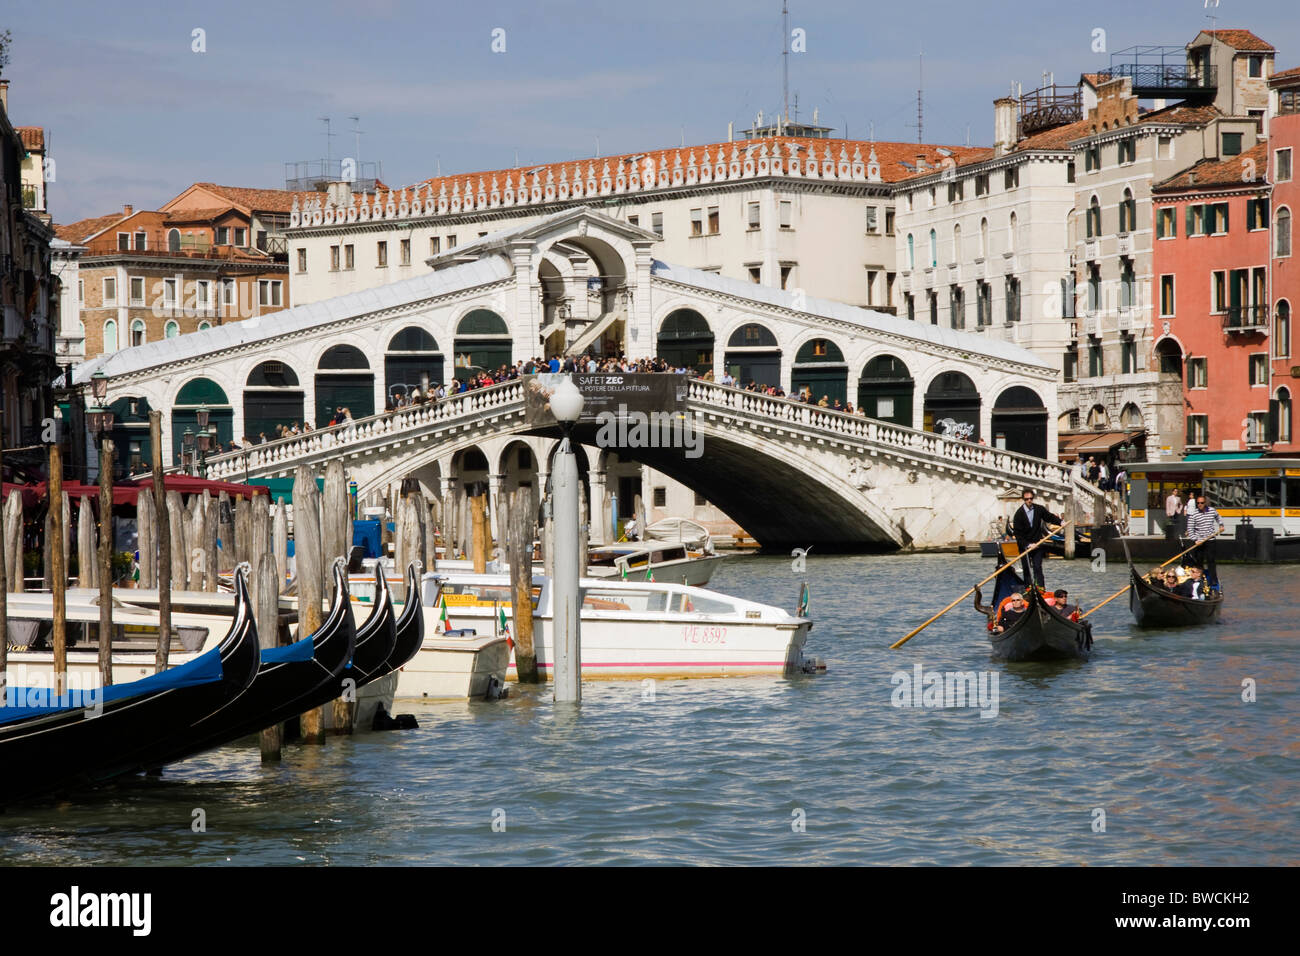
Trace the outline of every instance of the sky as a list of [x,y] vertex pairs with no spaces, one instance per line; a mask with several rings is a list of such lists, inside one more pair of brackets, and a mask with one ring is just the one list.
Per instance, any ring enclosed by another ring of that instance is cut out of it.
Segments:
[[[383,181],[396,187],[443,175],[726,140],[728,122],[747,127],[760,109],[769,119],[782,108],[781,0],[477,0],[473,2],[370,0],[171,2],[12,0],[0,9],[0,28],[12,31],[9,114],[13,124],[44,126],[55,167],[48,202],[56,223],[112,212],[125,204],[155,209],[193,182],[284,188],[284,163],[326,155],[325,116],[331,117],[333,158],[358,155],[351,116],[360,116],[360,159],[381,161]],[[919,53],[924,57],[924,139],[931,143],[988,145],[992,139],[993,101],[1018,81],[1027,92],[1050,70],[1061,84],[1109,63],[1109,54],[1137,44],[1184,45],[1210,24],[1251,29],[1278,49],[1277,70],[1300,66],[1300,22],[1289,0],[1100,0],[1075,2],[789,0],[789,29],[805,48],[788,56],[790,94],[805,122],[817,107],[819,122],[855,138],[915,142]]]

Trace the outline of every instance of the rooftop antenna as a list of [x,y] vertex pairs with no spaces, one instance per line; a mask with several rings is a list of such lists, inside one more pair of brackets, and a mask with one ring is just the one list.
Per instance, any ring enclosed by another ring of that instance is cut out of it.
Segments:
[[[1215,34],[1217,25],[1217,16],[1213,14],[1207,14],[1205,17],[1211,21],[1211,28],[1210,32],[1212,36]],[[1219,0],[1205,0],[1204,5],[1205,10],[1212,7],[1217,10],[1219,4]]]
[[353,121],[353,129],[355,145],[355,153],[354,158],[359,170],[360,166],[360,139],[363,131],[359,127],[359,115],[352,115],[348,117]]
[[788,125],[789,117],[788,70],[788,40],[789,36],[788,23],[788,3],[783,0],[782,19],[783,17],[782,28],[783,33],[782,52],[783,80],[783,108],[781,122],[778,126],[778,135],[783,131],[782,126]]
[[595,137],[595,158],[601,158],[599,137],[597,134]]
[[919,145],[923,142],[923,51],[919,51],[918,56],[918,79],[917,102],[917,141]]
[[331,142],[333,134],[331,130],[331,118],[328,116],[321,116],[317,118],[325,124],[325,136],[327,143],[327,157],[326,155],[327,170],[332,159]]

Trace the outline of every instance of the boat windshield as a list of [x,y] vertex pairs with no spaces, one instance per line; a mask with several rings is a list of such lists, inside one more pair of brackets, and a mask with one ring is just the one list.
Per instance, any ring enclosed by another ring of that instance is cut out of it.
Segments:
[[[507,584],[469,583],[448,583],[443,586],[442,595],[449,607],[482,606],[490,607],[499,605],[510,608],[513,598],[513,592],[511,586]],[[535,610],[540,597],[540,588],[534,587],[532,591],[532,603]]]
[[706,597],[693,593],[621,588],[613,589],[592,588],[586,591],[584,597],[584,608],[588,610],[604,610],[655,613],[671,612],[680,613],[730,614],[738,613],[737,607],[731,602],[712,596]]

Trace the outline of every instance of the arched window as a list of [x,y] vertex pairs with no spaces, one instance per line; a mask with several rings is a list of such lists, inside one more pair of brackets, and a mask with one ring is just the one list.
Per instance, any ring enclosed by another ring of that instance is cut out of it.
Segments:
[[117,324],[115,320],[110,319],[104,323],[103,346],[102,351],[106,353],[115,352],[119,347],[118,338]]
[[907,237],[908,265],[908,269],[915,269],[915,260],[914,239],[913,235],[909,233]]
[[1015,253],[1017,246],[1018,219],[1015,212],[1011,212],[1009,219],[1008,244],[1008,251]]
[[1096,430],[1103,430],[1109,425],[1109,416],[1107,410],[1104,405],[1098,404],[1092,407],[1089,412],[1087,422],[1087,427]]
[[180,333],[179,323],[174,320],[170,320],[165,324],[164,333],[164,338],[170,339],[177,337]]
[[937,265],[937,234],[935,229],[931,229],[929,233],[929,266],[932,268]]
[[1275,221],[1275,247],[1274,256],[1279,257],[1287,257],[1291,255],[1291,212],[1285,206],[1277,210]]
[[181,252],[181,236],[178,229],[172,228],[168,233],[168,252]]
[[211,328],[211,324],[207,321],[201,321],[198,325],[198,331],[205,331]]
[[1101,233],[1101,209],[1098,197],[1094,195],[1090,200],[1087,219],[1086,237],[1090,239],[1099,237]]
[[1121,427],[1125,429],[1133,429],[1142,428],[1144,424],[1143,417],[1141,411],[1137,405],[1131,402],[1125,404],[1121,411],[1120,422]]
[[1119,227],[1120,233],[1130,233],[1136,228],[1136,205],[1131,188],[1125,188],[1120,206]]
[[1279,358],[1290,358],[1290,308],[1288,300],[1279,300],[1276,305],[1273,340],[1273,356]]
[[979,247],[979,256],[983,258],[988,256],[988,222],[987,218],[982,218],[980,224]]
[[145,322],[139,318],[132,321],[130,328],[130,345],[133,347],[145,344],[146,340],[146,329]]
[[960,224],[955,224],[953,228],[952,251],[952,262],[961,262],[961,228]]

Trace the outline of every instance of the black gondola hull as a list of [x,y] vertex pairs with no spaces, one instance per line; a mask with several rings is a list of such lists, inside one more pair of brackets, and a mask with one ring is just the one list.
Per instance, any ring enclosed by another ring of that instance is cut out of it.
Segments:
[[1183,597],[1153,586],[1147,581],[1130,565],[1131,583],[1130,596],[1130,609],[1138,626],[1146,628],[1174,628],[1209,625],[1217,620],[1223,603],[1222,595],[1213,598],[1201,600]]
[[1013,566],[1008,565],[997,576],[994,594],[994,608],[998,607],[1002,599],[1016,589],[1023,592],[1028,603],[1026,612],[1000,633],[990,631],[988,635],[995,658],[1011,662],[1028,661],[1049,661],[1087,659],[1092,645],[1090,624],[1073,620],[1043,602],[1037,588],[1024,586]]

